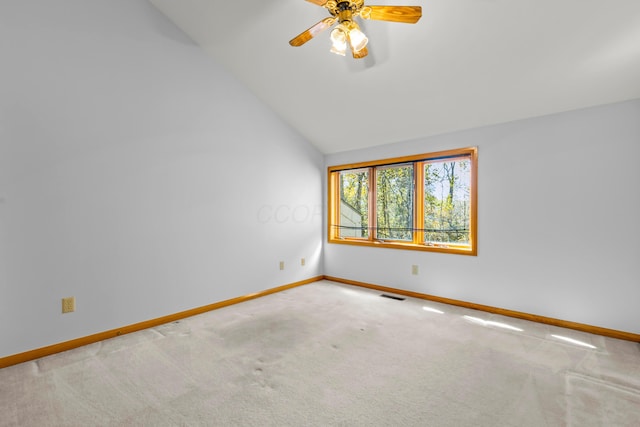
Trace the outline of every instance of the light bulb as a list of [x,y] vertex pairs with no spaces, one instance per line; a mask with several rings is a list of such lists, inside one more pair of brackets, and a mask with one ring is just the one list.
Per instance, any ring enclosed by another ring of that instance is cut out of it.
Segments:
[[362,31],[361,31],[357,26],[350,30],[349,35],[349,41],[354,52],[358,52],[364,48],[368,44],[368,39]]
[[332,43],[331,52],[345,57],[346,52],[347,42],[347,36],[345,32],[341,27],[337,27],[332,31],[330,36]]

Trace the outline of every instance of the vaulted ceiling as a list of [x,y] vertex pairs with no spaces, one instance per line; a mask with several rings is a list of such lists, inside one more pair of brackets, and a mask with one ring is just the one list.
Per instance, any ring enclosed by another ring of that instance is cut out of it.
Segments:
[[208,53],[233,74],[287,122],[323,152],[330,153],[420,138],[443,133],[626,100],[640,97],[640,0],[371,0],[370,5],[421,5],[424,14],[417,25],[378,21],[365,21],[360,25],[369,38],[369,56],[359,60],[330,53],[329,30],[300,47],[291,47],[287,41],[329,15],[325,9],[305,0],[149,0]]

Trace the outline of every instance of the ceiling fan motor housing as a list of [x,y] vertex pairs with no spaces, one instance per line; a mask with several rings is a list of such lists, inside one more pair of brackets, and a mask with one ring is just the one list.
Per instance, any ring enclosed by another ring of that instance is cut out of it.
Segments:
[[346,1],[347,0],[341,1],[330,0],[323,6],[327,8],[332,15],[338,17],[339,22],[349,21],[353,21],[353,15],[358,12],[360,8],[364,5],[364,0]]

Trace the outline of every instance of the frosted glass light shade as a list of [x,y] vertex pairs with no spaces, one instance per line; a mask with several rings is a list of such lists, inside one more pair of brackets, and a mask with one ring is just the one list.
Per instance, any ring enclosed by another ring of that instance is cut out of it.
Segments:
[[345,57],[347,45],[347,35],[345,31],[340,27],[334,29],[331,33],[331,39],[332,43],[331,52]]
[[356,27],[350,30],[349,35],[349,40],[352,48],[355,53],[363,49],[368,44],[368,39],[363,32]]

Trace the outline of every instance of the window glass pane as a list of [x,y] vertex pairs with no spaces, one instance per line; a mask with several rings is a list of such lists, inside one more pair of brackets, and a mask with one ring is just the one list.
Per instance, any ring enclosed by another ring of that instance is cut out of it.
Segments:
[[376,169],[376,230],[378,239],[405,240],[413,241],[413,180],[414,176],[413,169],[413,164],[396,166],[382,167]]
[[369,173],[368,169],[363,169],[359,170],[352,170],[340,172],[340,222],[339,237],[356,237],[369,238],[368,204],[369,184]]
[[424,165],[424,229],[425,243],[444,243],[469,244],[470,240],[471,190],[471,164],[468,158],[450,159],[429,162]]

